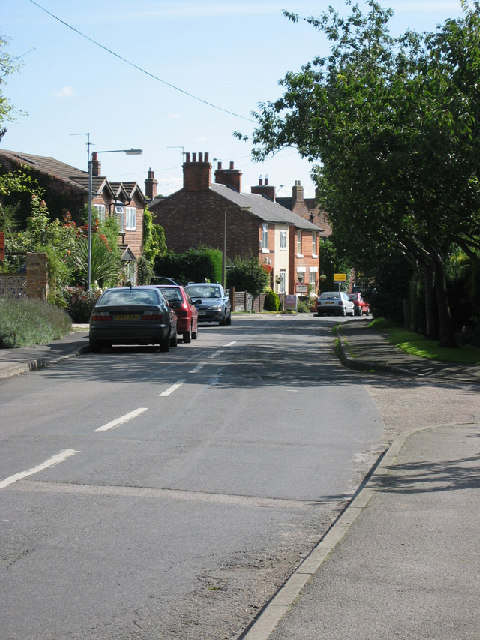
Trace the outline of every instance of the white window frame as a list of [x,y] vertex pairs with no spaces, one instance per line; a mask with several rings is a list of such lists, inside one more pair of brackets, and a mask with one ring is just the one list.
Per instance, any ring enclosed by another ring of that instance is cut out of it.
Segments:
[[262,227],[262,240],[261,242],[262,252],[268,252],[268,224],[263,222]]
[[285,230],[280,230],[279,235],[279,246],[280,250],[287,250],[287,231]]
[[125,209],[123,205],[115,205],[115,213],[117,217],[118,220],[119,218],[119,229],[120,233],[125,233]]
[[105,222],[106,216],[106,208],[104,204],[95,204],[93,205],[96,211],[97,219],[98,217],[99,222]]
[[316,272],[311,269],[310,268],[309,275],[309,284],[317,285],[316,284],[316,279],[317,275]]
[[286,269],[280,269],[279,275],[280,277],[279,289],[279,293],[286,293]]
[[317,233],[318,232],[314,231],[312,233],[312,256],[313,258],[317,258],[318,257],[317,250]]
[[297,246],[297,257],[303,257],[302,250],[302,231],[303,230],[299,229],[297,231],[297,240],[296,238]]
[[131,207],[127,206],[126,208],[126,212],[125,219],[126,220],[125,225],[126,230],[135,231],[136,229],[136,207]]

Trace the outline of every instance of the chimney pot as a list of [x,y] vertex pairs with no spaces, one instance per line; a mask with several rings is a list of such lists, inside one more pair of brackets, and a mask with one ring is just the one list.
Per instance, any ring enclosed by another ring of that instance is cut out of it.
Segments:
[[230,161],[230,170],[233,170],[234,168],[234,162],[232,161]]

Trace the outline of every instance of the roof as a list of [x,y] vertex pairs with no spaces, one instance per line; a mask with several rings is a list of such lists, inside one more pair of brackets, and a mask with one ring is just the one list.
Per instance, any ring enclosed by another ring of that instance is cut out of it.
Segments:
[[315,231],[323,231],[320,227],[308,221],[279,204],[261,195],[257,194],[239,193],[226,186],[216,183],[212,183],[210,187],[212,190],[240,207],[249,208],[252,213],[265,222],[290,225],[300,229]]
[[[0,149],[0,164],[3,157],[19,165],[23,165],[59,180],[88,193],[88,171],[84,171],[50,157],[40,156],[26,153]],[[105,176],[92,176],[92,189],[93,193],[99,193],[106,187],[110,190],[112,195],[121,194],[122,187],[129,198],[132,196],[134,191],[137,190],[142,198],[144,197],[142,192],[136,182],[109,182]]]

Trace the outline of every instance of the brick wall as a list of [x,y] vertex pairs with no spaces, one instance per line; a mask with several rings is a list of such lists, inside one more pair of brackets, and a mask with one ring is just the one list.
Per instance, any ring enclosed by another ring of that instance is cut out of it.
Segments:
[[43,253],[39,254],[31,253],[26,253],[26,281],[27,279],[26,293],[27,297],[45,300],[48,294],[48,275],[47,256]]
[[246,256],[258,254],[259,230],[258,219],[211,190],[196,192],[188,191],[183,189],[151,206],[151,210],[155,221],[163,227],[165,232],[167,248],[176,253],[181,253],[193,247],[206,246],[223,250],[225,215],[226,211],[227,237],[227,258],[233,258],[238,255]]

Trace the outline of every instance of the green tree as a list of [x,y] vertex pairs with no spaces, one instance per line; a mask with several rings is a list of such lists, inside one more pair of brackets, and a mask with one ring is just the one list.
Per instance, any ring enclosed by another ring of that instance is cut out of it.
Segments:
[[[328,211],[337,240],[356,268],[393,249],[401,250],[413,268],[424,274],[427,317],[433,317],[432,292],[435,291],[440,343],[448,346],[454,341],[446,287],[445,264],[451,244],[455,243],[474,256],[480,247],[480,194],[478,170],[480,96],[476,87],[480,56],[480,9],[477,1],[471,7],[464,1],[464,17],[448,21],[434,33],[422,34],[407,32],[396,39],[390,36],[388,25],[393,11],[383,9],[375,0],[367,0],[368,11],[364,14],[351,0],[345,0],[351,12],[343,18],[332,6],[318,18],[308,18],[307,22],[324,33],[332,43],[330,55],[308,63],[297,73],[289,72],[281,82],[286,91],[278,101],[262,104],[255,116],[259,124],[253,135],[254,158],[261,159],[285,146],[296,146],[302,156],[317,163],[314,172],[322,205]],[[368,246],[369,256],[359,256],[358,245]],[[298,15],[286,12],[287,17],[298,22]]]
[[5,132],[4,123],[7,121],[12,121],[14,118],[14,109],[11,103],[4,94],[3,86],[6,82],[6,78],[18,70],[20,66],[11,55],[7,53],[6,49],[9,42],[6,38],[0,35],[0,139],[2,138]]
[[247,291],[255,296],[264,291],[269,282],[269,275],[260,265],[258,259],[252,256],[247,258],[237,256],[230,263],[227,268],[227,287],[233,287],[239,291]]

